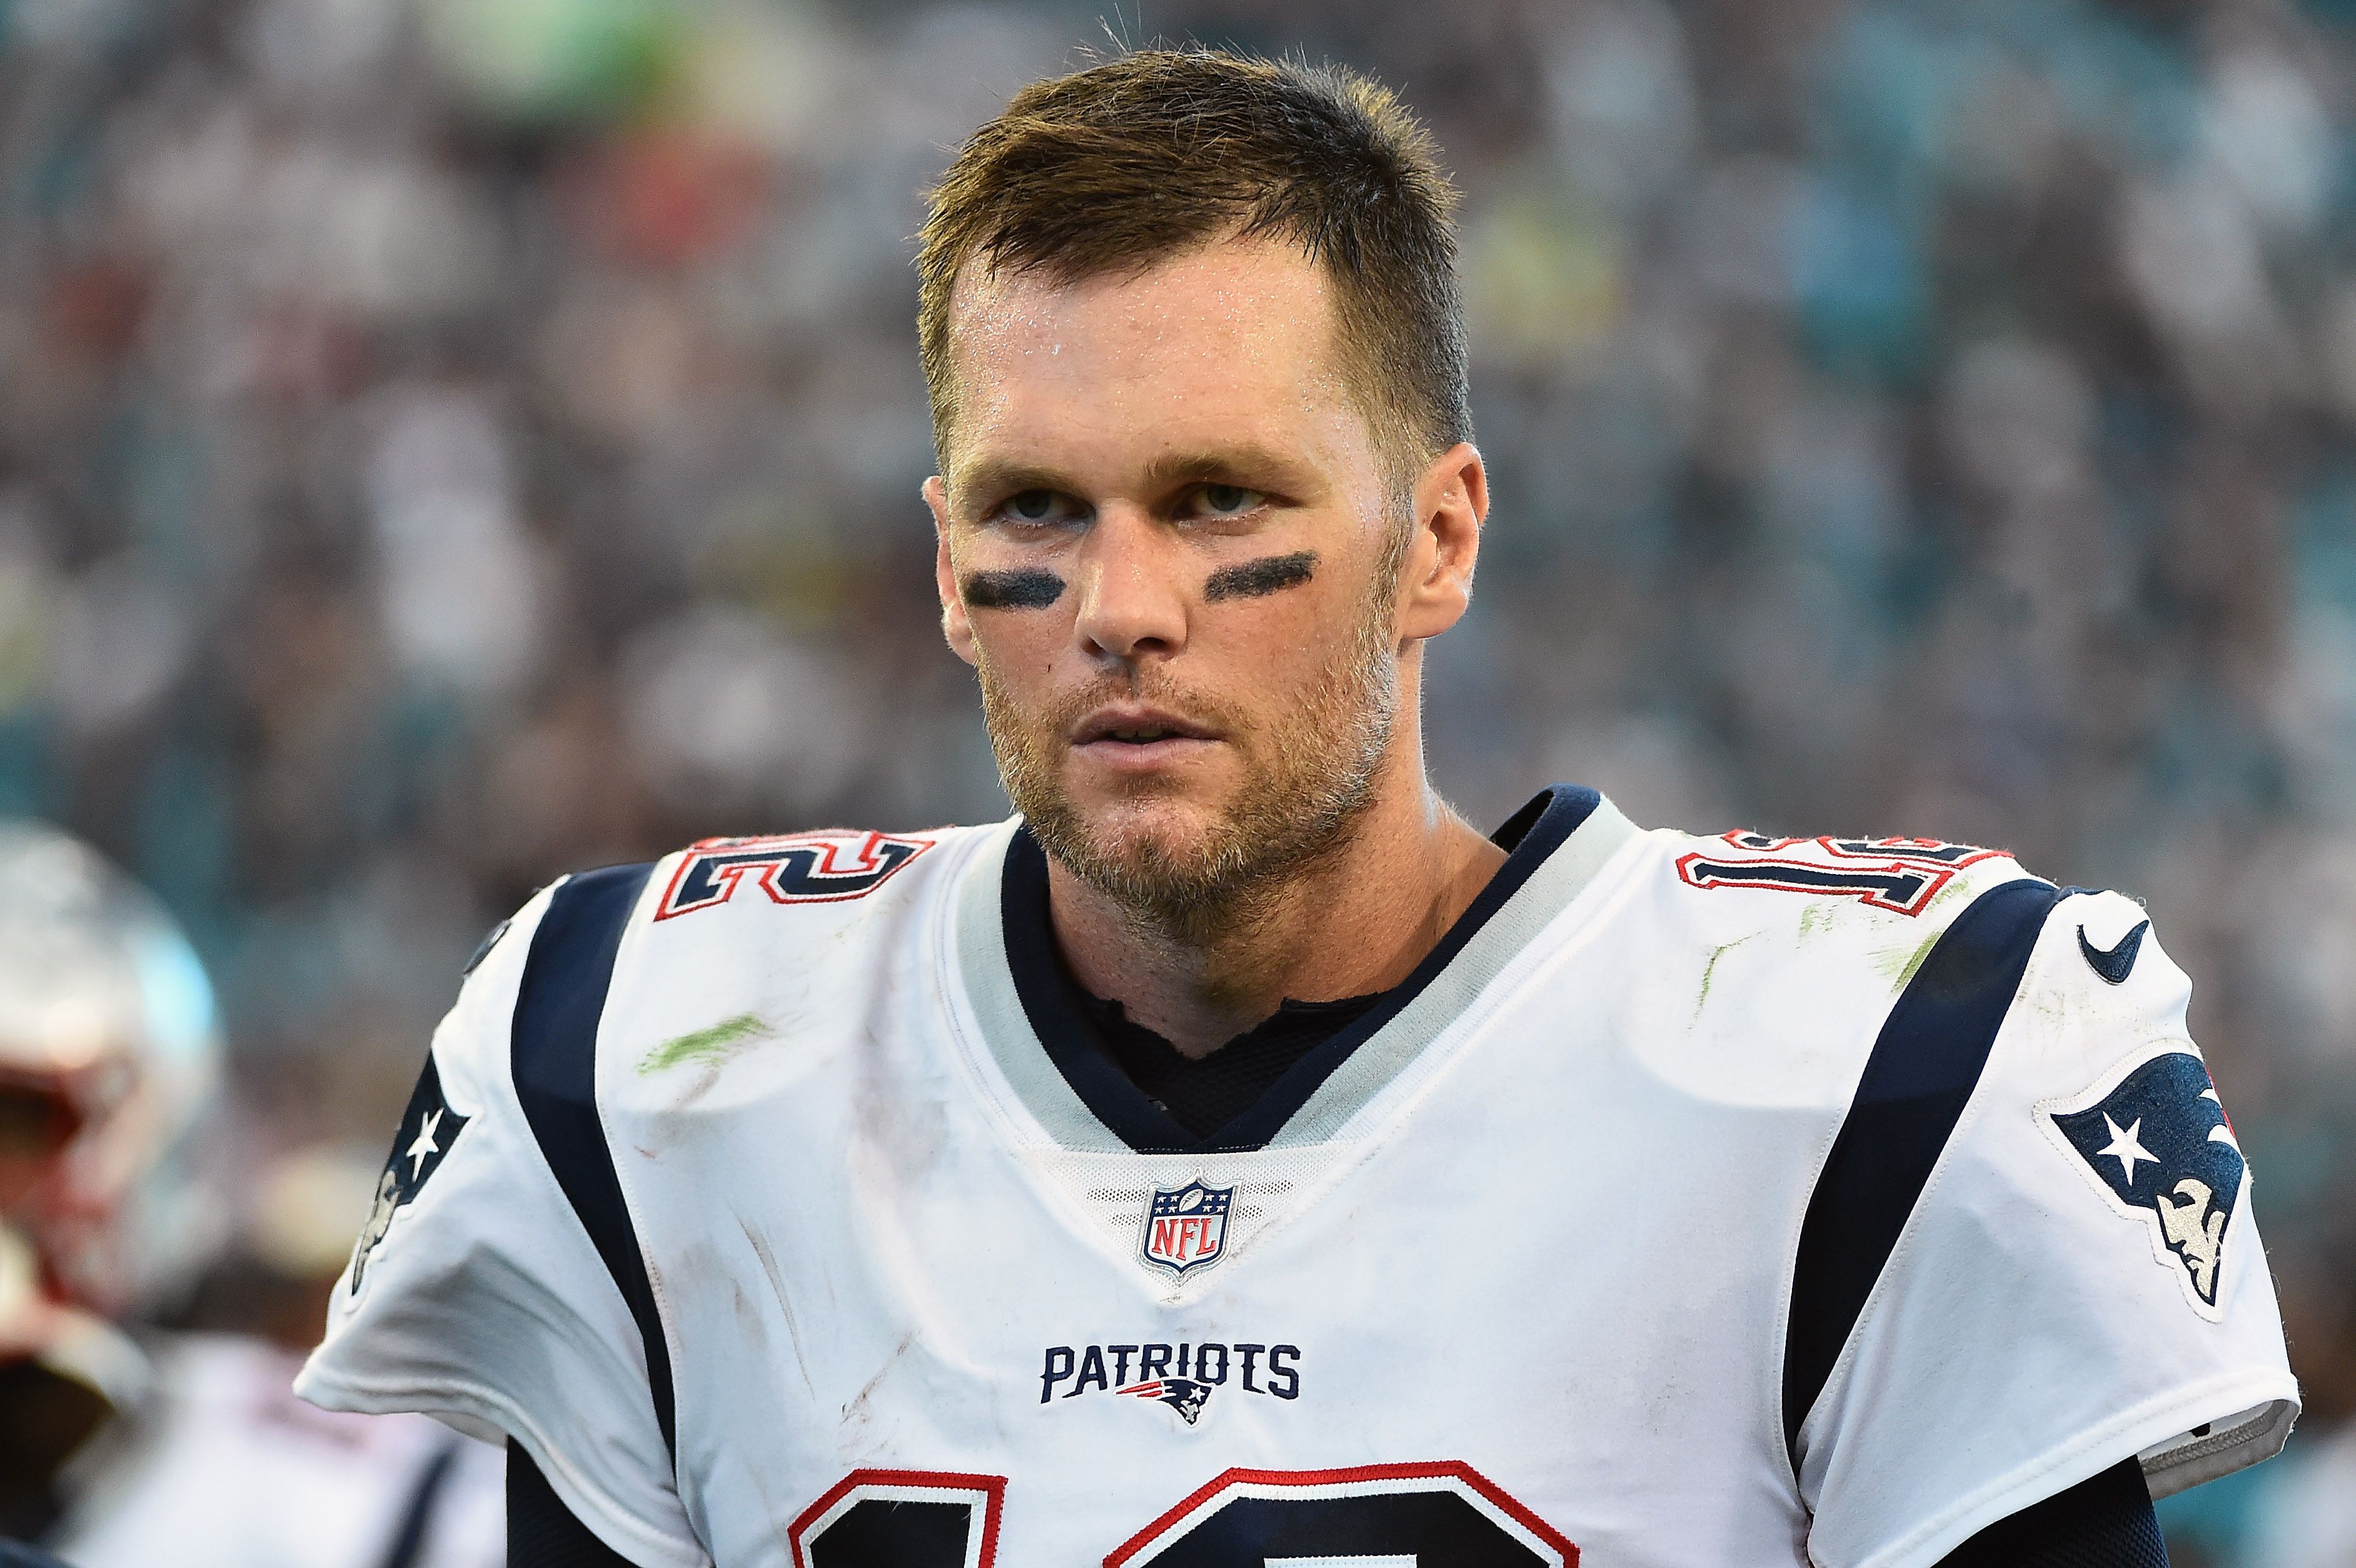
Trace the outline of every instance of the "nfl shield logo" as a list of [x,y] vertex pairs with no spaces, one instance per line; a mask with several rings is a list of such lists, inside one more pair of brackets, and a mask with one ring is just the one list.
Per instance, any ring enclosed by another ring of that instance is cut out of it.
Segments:
[[1211,1188],[1197,1179],[1176,1189],[1156,1189],[1145,1218],[1141,1253],[1146,1262],[1176,1276],[1215,1263],[1222,1257],[1234,1187]]

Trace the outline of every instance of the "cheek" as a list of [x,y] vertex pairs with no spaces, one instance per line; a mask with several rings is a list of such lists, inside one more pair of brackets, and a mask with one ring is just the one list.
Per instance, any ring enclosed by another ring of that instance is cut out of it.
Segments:
[[1074,632],[1069,610],[1058,606],[1033,610],[969,610],[968,613],[978,665],[1008,696],[1022,695],[1036,699],[1055,683],[1059,653],[1069,645]]
[[1258,601],[1213,607],[1205,617],[1213,626],[1225,623],[1224,631],[1196,637],[1197,648],[1206,653],[1215,647],[1225,649],[1220,658],[1244,702],[1257,705],[1285,701],[1321,681],[1336,662],[1344,659],[1362,643],[1364,609],[1357,598],[1318,583]]

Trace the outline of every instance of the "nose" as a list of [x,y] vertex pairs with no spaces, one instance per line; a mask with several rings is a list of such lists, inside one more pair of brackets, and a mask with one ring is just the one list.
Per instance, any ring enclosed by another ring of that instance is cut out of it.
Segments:
[[1186,551],[1171,532],[1142,513],[1125,507],[1101,510],[1078,551],[1075,586],[1078,592],[1076,632],[1085,650],[1094,657],[1133,665],[1147,658],[1173,656],[1184,645],[1187,628]]

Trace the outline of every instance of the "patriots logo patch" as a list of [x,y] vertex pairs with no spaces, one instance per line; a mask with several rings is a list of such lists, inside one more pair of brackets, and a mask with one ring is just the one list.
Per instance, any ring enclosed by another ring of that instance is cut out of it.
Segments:
[[2050,1102],[2039,1111],[2119,1213],[2144,1221],[2151,1229],[2156,1258],[2176,1274],[2196,1312],[2215,1321],[2227,1233],[2240,1198],[2247,1165],[2204,1062],[2191,1051],[2172,1047],[2143,1058],[2104,1084],[2069,1102]]
[[1191,1426],[1196,1424],[1212,1392],[1212,1385],[1188,1379],[1173,1377],[1161,1379],[1122,1388],[1116,1392],[1123,1395],[1156,1400],[1170,1405]]
[[446,1156],[448,1150],[471,1119],[450,1108],[439,1081],[437,1063],[430,1052],[380,1176],[371,1213],[357,1242],[349,1271],[351,1294],[358,1295],[370,1256],[385,1237],[401,1208],[412,1201]]

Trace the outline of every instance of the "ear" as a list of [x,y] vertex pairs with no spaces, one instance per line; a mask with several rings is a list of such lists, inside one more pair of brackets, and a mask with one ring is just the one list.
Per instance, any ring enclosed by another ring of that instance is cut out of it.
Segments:
[[1475,447],[1461,442],[1431,461],[1412,489],[1414,534],[1402,564],[1399,590],[1399,635],[1402,642],[1434,637],[1455,624],[1468,608],[1481,528],[1490,506],[1483,463]]
[[978,656],[971,623],[958,593],[950,550],[950,527],[948,499],[944,480],[937,474],[926,480],[921,491],[933,518],[937,538],[936,579],[941,606],[944,637],[950,648],[969,666],[978,663]]

